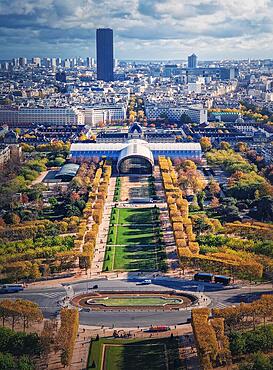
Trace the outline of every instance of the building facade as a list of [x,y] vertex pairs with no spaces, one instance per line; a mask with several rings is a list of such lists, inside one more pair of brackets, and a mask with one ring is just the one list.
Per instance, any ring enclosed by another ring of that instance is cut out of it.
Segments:
[[170,120],[177,122],[179,122],[182,114],[186,114],[191,120],[191,121],[199,124],[207,122],[207,110],[201,106],[165,106],[157,104],[153,104],[145,106],[146,115],[148,119],[157,119],[163,116],[165,116]]
[[103,29],[97,29],[96,34],[96,41],[97,63],[97,79],[102,80],[106,82],[113,81],[114,77],[114,73],[113,72],[114,68],[113,41],[113,30],[108,28]]
[[106,156],[108,158],[115,160],[122,158],[124,153],[129,153],[133,155],[134,150],[138,153],[142,152],[147,154],[151,152],[154,159],[157,160],[159,156],[167,156],[171,158],[183,158],[200,159],[202,155],[201,147],[199,143],[148,143],[147,141],[139,139],[132,139],[122,143],[118,142],[112,143],[72,143],[70,151],[70,157],[75,160],[83,158],[89,158]]
[[10,161],[11,155],[10,147],[7,145],[2,145],[4,144],[0,145],[0,169],[3,170],[8,162]]
[[120,106],[116,105],[110,105],[108,106],[86,107],[82,108],[81,111],[84,117],[84,124],[89,125],[87,126],[95,127],[101,123],[105,124],[115,122],[124,121],[126,118],[126,110],[125,106],[121,105]]
[[6,124],[10,127],[19,127],[28,126],[32,124],[36,124],[65,125],[76,125],[84,123],[84,116],[80,111],[75,108],[67,108],[29,108],[7,109],[0,109],[0,124]]
[[197,56],[195,54],[191,54],[193,55],[188,56],[188,68],[197,68]]

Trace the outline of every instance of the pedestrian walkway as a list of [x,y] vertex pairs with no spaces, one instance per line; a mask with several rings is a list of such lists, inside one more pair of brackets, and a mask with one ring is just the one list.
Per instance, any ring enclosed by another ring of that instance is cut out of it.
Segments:
[[165,247],[167,257],[167,261],[169,270],[173,271],[178,269],[180,265],[179,259],[177,254],[176,245],[173,233],[172,226],[170,221],[169,216],[165,193],[163,188],[159,166],[155,166],[154,173],[155,180],[155,184],[157,196],[165,201],[157,205],[160,210],[160,217],[162,228],[164,241],[166,248]]
[[114,204],[113,201],[116,183],[116,177],[111,177],[108,189],[108,193],[104,207],[103,218],[102,222],[99,227],[99,230],[95,249],[94,256],[91,266],[91,271],[89,271],[90,277],[94,277],[98,276],[102,272],[103,268],[104,257],[107,243],[108,233],[110,225],[111,214],[112,208]]

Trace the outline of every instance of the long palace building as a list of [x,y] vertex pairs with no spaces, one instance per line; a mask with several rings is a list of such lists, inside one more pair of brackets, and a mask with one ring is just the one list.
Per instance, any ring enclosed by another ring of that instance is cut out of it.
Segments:
[[160,142],[150,142],[143,139],[144,135],[141,127],[138,123],[134,123],[130,128],[128,134],[119,142],[111,142],[106,139],[106,142],[86,143],[74,143],[71,145],[70,154],[71,159],[83,159],[95,157],[105,157],[110,158],[117,163],[117,170],[121,173],[151,173],[155,162],[159,156],[167,156],[171,158],[179,158],[200,159],[202,154],[200,143],[178,142],[164,142],[161,137]]

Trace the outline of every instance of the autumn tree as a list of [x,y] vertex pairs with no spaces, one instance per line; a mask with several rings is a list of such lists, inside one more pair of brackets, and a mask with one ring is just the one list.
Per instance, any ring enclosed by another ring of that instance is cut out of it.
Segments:
[[212,196],[213,197],[214,197],[220,193],[221,189],[219,183],[212,177],[211,177],[208,182],[207,187],[207,188],[209,192]]
[[205,152],[209,151],[212,147],[211,141],[210,138],[206,137],[202,137],[200,140],[200,144],[203,151]]

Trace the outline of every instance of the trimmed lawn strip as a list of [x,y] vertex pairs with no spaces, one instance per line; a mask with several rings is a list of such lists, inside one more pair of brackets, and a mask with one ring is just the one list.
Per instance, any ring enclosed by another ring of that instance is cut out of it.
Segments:
[[157,297],[142,296],[138,297],[136,296],[134,297],[119,297],[115,298],[111,297],[106,299],[104,298],[93,298],[92,301],[98,304],[103,304],[106,306],[112,307],[119,306],[163,306],[167,304],[171,305],[175,304],[175,305],[179,304],[183,302],[182,300],[169,298]]
[[[117,223],[121,225],[124,224],[134,224],[141,223],[139,224],[152,223],[158,220],[157,219],[156,215],[158,215],[158,208],[152,207],[154,208],[119,208],[115,207],[112,209],[111,218],[111,224],[115,224]],[[118,218],[118,214],[119,212],[119,216]]]
[[166,267],[165,257],[166,258],[165,250],[163,246],[156,245],[138,246],[134,245],[112,246],[108,245],[106,251],[106,257],[104,263],[103,270],[106,271],[153,271],[160,270],[165,271]]
[[158,224],[158,220],[159,212],[158,208],[145,208],[112,208],[111,219],[105,256],[103,267],[103,271],[152,271],[161,270],[165,271],[167,266],[165,261],[166,257],[165,250],[161,244],[162,236],[162,232]]
[[[134,370],[138,369],[145,370],[165,370],[174,368],[178,370],[182,369],[179,359],[178,344],[177,339],[163,338],[158,340],[130,339],[110,339],[102,338],[97,341],[92,341],[90,348],[88,362],[88,369],[101,370]],[[105,354],[104,356],[105,362],[103,365],[103,345],[105,345]]]
[[109,231],[108,242],[109,245],[126,245],[130,244],[139,245],[154,244],[158,243],[158,236],[160,236],[160,228],[151,226],[142,226],[138,227],[137,225],[123,226],[119,226],[115,225],[110,227]]

